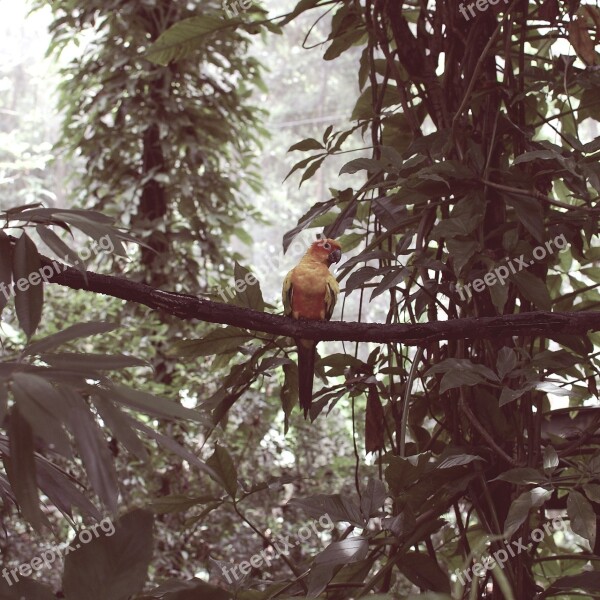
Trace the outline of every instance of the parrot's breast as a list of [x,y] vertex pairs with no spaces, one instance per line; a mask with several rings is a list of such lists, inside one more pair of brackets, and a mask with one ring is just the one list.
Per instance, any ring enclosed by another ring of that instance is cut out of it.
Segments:
[[292,277],[292,284],[293,288],[292,315],[295,318],[301,318],[315,320],[323,320],[326,316],[326,294],[327,278],[329,274],[329,270],[325,267],[318,265],[319,269],[312,265],[304,267],[300,265],[293,270]]

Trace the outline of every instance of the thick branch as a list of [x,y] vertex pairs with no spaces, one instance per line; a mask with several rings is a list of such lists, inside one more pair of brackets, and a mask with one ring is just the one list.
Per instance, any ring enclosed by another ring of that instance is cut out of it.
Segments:
[[[481,318],[471,318],[432,322],[414,325],[408,324],[393,325],[347,322],[296,321],[289,318],[210,301],[192,296],[158,290],[147,285],[122,278],[87,272],[87,282],[82,273],[67,266],[63,272],[57,273],[50,278],[51,282],[71,288],[85,290],[141,304],[186,320],[197,319],[202,321],[230,325],[246,329],[279,335],[319,340],[336,340],[370,342],[400,342],[406,345],[422,345],[439,340],[494,338],[500,336],[529,335],[543,335],[551,338],[559,334],[583,334],[587,332],[600,330],[600,312],[564,313],[536,312]],[[49,259],[43,258],[44,264],[50,264]]]

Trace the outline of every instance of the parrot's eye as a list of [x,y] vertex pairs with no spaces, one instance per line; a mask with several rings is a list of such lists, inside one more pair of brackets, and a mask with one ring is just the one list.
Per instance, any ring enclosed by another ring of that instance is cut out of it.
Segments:
[[329,250],[331,249],[331,245],[327,242],[325,244],[324,242],[324,246],[323,244],[324,249]]

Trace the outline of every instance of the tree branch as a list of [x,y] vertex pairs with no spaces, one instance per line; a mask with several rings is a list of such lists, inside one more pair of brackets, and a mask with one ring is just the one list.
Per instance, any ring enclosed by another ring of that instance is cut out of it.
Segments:
[[[587,332],[600,330],[600,312],[565,313],[535,312],[480,318],[470,318],[431,322],[422,324],[403,324],[395,325],[348,322],[297,321],[290,318],[261,312],[177,293],[162,291],[142,283],[134,282],[124,278],[87,272],[87,282],[82,273],[74,268],[64,266],[64,271],[49,278],[50,282],[71,288],[102,294],[147,306],[185,320],[197,319],[206,322],[218,323],[271,334],[317,340],[336,340],[385,343],[390,342],[399,342],[407,345],[422,346],[434,341],[446,340],[494,338],[498,336],[543,335],[551,338],[560,334],[583,334]],[[42,264],[51,264],[50,258],[42,257]]]

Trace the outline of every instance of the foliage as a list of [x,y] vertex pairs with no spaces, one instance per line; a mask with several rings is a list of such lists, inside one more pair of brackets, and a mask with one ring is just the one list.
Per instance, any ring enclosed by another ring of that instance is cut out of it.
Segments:
[[[360,96],[353,113],[355,124],[373,144],[372,154],[350,161],[339,174],[365,172],[364,186],[335,193],[330,200],[316,204],[285,239],[287,244],[306,227],[323,228],[349,245],[359,242],[362,250],[340,268],[347,295],[358,291],[361,300],[388,296],[388,323],[503,314],[550,308],[565,311],[590,310],[598,306],[598,249],[591,244],[598,231],[598,140],[591,137],[590,119],[598,121],[595,37],[600,19],[597,7],[577,3],[533,2],[510,7],[490,4],[470,21],[463,18],[455,3],[437,2],[435,7],[396,2],[362,3],[333,2],[332,28],[324,58],[330,61],[356,44],[363,48],[359,69]],[[544,588],[545,596],[599,591],[594,573],[570,577],[588,558],[575,552],[572,535],[551,535],[510,560],[502,572],[490,572],[465,584],[448,574],[471,563],[475,547],[481,555],[499,549],[502,538],[524,538],[554,515],[566,517],[579,542],[596,554],[595,477],[595,461],[599,451],[593,434],[598,420],[582,409],[573,428],[586,434],[569,436],[555,402],[563,396],[571,409],[584,408],[596,394],[598,363],[593,352],[599,335],[538,337],[501,335],[497,340],[429,345],[416,355],[393,344],[360,358],[343,354],[326,357],[320,362],[328,376],[343,377],[317,395],[311,417],[335,406],[346,393],[366,414],[366,449],[377,452],[393,502],[385,513],[399,528],[379,531],[379,540],[365,556],[362,592],[395,590],[395,570],[422,589],[462,596],[471,590],[478,597],[531,597]],[[307,139],[291,148],[306,155],[294,168],[309,180],[328,157],[342,152],[345,133],[328,128],[321,140]],[[486,285],[462,298],[455,285],[471,283],[503,264],[526,260],[527,271],[511,273],[507,285]],[[258,368],[252,364],[266,349],[254,340],[236,385],[251,381]],[[559,238],[568,246],[562,252],[538,249]],[[320,3],[302,1],[285,22]],[[286,368],[285,390],[293,388],[294,368]],[[228,363],[233,357],[229,347],[213,349]],[[226,329],[211,333],[211,341],[230,339]],[[565,55],[560,39],[571,43],[576,54]],[[410,361],[416,360],[416,379],[408,376]],[[453,467],[435,471],[448,458]],[[349,563],[339,573],[354,573]],[[310,574],[318,573],[319,556]],[[426,578],[440,568],[439,578]]]
[[261,181],[253,166],[253,155],[259,145],[261,111],[248,103],[253,86],[261,85],[260,64],[246,54],[249,37],[224,26],[194,46],[193,57],[163,66],[149,61],[164,62],[156,52],[148,49],[172,23],[191,17],[199,28],[204,21],[223,25],[220,2],[124,1],[75,3],[67,0],[50,3],[54,15],[51,50],[59,54],[76,42],[84,48],[62,71],[61,107],[65,112],[61,145],[72,158],[80,158],[85,164],[78,188],[79,204],[120,216],[123,223],[130,224],[132,233],[148,243],[155,252],[142,251],[142,263],[153,282],[177,284],[191,291],[207,288],[206,270],[215,270],[222,260],[222,253],[229,237],[239,232],[238,223],[251,212],[236,174],[243,170],[245,184],[256,191]]

